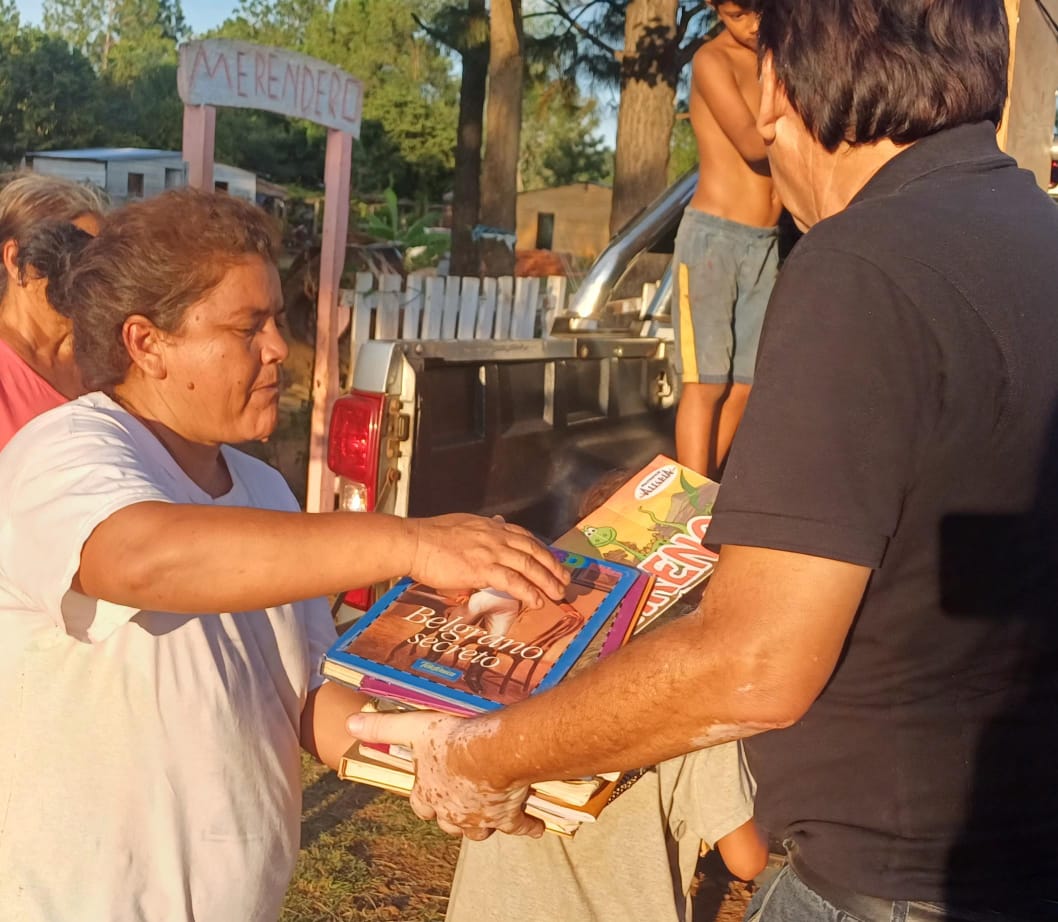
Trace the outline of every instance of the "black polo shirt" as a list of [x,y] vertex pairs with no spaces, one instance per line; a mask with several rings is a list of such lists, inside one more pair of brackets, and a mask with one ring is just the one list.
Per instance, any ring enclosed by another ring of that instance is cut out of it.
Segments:
[[775,837],[796,839],[806,863],[826,878],[875,896],[984,905],[1029,892],[1058,894],[1058,317],[1058,207],[997,147],[993,126],[975,123],[925,138],[889,162],[842,212],[818,224],[800,241],[782,272],[768,309],[754,388],[726,472],[709,538],[716,542],[766,547],[852,562],[874,569],[837,670],[821,695],[799,724],[746,741],[758,787],[757,816]]

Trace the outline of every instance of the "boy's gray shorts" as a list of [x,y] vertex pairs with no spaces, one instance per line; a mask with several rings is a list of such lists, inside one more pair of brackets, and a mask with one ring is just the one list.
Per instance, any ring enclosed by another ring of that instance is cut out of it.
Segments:
[[752,383],[757,349],[766,308],[778,269],[777,228],[758,228],[724,219],[687,207],[676,235],[673,262],[673,321],[676,347],[675,366],[681,381],[703,383]]

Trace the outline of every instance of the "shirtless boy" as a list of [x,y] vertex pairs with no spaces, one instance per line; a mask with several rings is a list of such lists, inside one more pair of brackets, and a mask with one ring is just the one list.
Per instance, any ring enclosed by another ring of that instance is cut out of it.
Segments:
[[760,0],[711,1],[725,30],[698,50],[693,59],[690,115],[699,153],[698,188],[684,215],[677,236],[673,262],[676,368],[683,385],[676,421],[676,446],[678,461],[710,477],[717,478],[742,415],[752,382],[756,353],[764,313],[777,270],[777,223],[782,208],[771,180],[764,143],[755,126],[760,100],[756,52]]

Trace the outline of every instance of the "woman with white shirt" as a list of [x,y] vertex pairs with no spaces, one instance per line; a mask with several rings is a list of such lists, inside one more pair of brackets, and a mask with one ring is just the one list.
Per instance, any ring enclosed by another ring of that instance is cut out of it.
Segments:
[[49,279],[49,296],[60,306],[74,301],[75,355],[90,393],[31,420],[0,454],[0,868],[0,906],[18,920],[264,920],[277,918],[298,848],[300,811],[299,747],[333,767],[351,742],[343,723],[363,702],[358,694],[318,678],[317,660],[336,634],[323,595],[407,573],[428,584],[498,587],[529,605],[563,594],[565,575],[546,549],[520,528],[470,515],[408,521],[379,514],[302,514],[279,473],[226,444],[267,438],[276,425],[280,366],[288,350],[277,326],[281,300],[273,229],[265,213],[226,195],[179,190],[121,209],[80,253],[67,275]]

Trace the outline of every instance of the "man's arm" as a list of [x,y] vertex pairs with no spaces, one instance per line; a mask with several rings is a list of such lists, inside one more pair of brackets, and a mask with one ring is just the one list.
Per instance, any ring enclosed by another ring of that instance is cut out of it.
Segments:
[[741,156],[750,166],[758,167],[767,164],[767,150],[756,124],[756,115],[747,105],[736,80],[733,70],[723,54],[706,45],[695,54],[692,63],[692,92],[697,94],[705,103],[721,129]]
[[559,598],[569,577],[548,551],[523,528],[467,514],[408,520],[374,513],[340,513],[310,514],[227,507],[185,505],[148,501],[121,508],[96,527],[83,545],[72,588],[92,597],[135,608],[191,614],[251,610],[339,592],[351,587],[409,574],[426,584],[478,588],[489,586],[505,591],[530,605],[542,604],[541,592]]
[[413,805],[422,816],[436,816],[447,825],[473,830],[494,829],[517,833],[538,833],[538,822],[522,814],[520,797],[530,782],[647,765],[683,753],[793,724],[808,710],[833,672],[869,578],[870,568],[822,558],[762,548],[725,546],[700,610],[634,641],[593,668],[543,694],[489,716],[468,720],[426,714],[357,716],[350,721],[350,732],[363,739],[412,744],[417,756],[417,787]]

